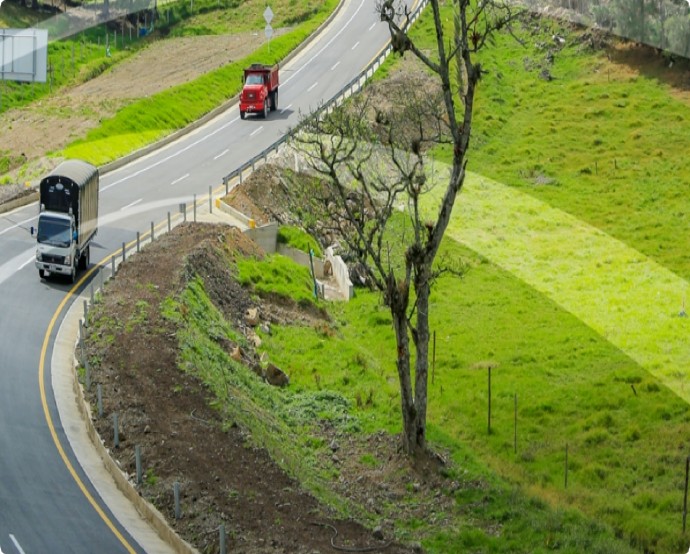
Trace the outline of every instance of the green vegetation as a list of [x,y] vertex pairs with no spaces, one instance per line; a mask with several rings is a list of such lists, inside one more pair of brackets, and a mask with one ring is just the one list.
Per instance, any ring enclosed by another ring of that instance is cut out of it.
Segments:
[[307,253],[313,250],[313,255],[320,258],[323,254],[321,247],[313,237],[300,228],[293,226],[286,226],[284,225],[279,228],[277,239],[278,243],[287,245]]
[[306,267],[295,264],[288,258],[278,254],[268,256],[262,260],[246,258],[237,262],[238,277],[241,284],[249,286],[260,295],[276,295],[288,298],[293,298],[302,304],[311,304],[315,301],[313,292],[314,288],[310,270]]
[[[241,87],[242,70],[251,62],[259,59],[268,64],[275,63],[283,59],[303,42],[328,16],[338,3],[334,0],[318,4],[305,0],[301,3],[300,22],[309,14],[313,14],[311,18],[297,24],[293,30],[265,44],[247,58],[230,63],[193,81],[164,91],[145,99],[136,101],[118,111],[116,115],[88,133],[86,138],[75,141],[63,151],[63,156],[84,159],[99,166],[153,142],[198,119],[237,94]],[[210,32],[223,28],[207,24],[214,16],[201,15],[201,18],[180,26],[179,34],[196,33],[197,25]],[[262,18],[261,14],[266,7],[262,2],[242,4],[246,10],[251,6],[252,16],[248,19],[258,26],[256,16]],[[231,27],[231,31],[246,30],[246,23],[233,12],[224,16],[229,21],[242,23]],[[289,24],[287,20],[278,20],[272,25]],[[283,13],[295,13],[294,9],[285,9]],[[275,5],[272,10],[278,11]]]

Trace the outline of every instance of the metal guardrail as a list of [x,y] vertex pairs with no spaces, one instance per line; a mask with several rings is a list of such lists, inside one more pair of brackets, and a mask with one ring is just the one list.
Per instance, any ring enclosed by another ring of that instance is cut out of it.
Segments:
[[[375,60],[368,64],[362,72],[348,83],[333,97],[309,115],[314,116],[327,111],[341,104],[344,100],[360,91],[366,83],[380,67],[392,51],[391,40]],[[299,124],[267,148],[222,178],[226,194],[229,192],[230,182],[237,179],[240,185],[243,181],[243,174],[248,171],[253,172],[260,162],[266,164],[269,156],[273,153],[277,154],[279,149],[300,129]],[[422,11],[428,4],[428,0],[422,0],[410,17],[409,21],[404,30],[408,30],[410,25],[418,19]]]

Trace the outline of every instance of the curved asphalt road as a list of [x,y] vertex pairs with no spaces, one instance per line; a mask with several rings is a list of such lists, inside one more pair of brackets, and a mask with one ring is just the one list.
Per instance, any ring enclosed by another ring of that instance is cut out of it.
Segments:
[[[35,222],[37,208],[35,204],[0,216],[0,414],[0,553],[5,554],[78,554],[144,552],[114,518],[88,482],[67,443],[51,390],[50,367],[46,366],[41,389],[39,363],[47,329],[53,330],[45,345],[45,360],[49,365],[56,328],[65,312],[55,313],[60,304],[71,292],[68,283],[40,280],[33,264],[34,242],[27,229]],[[232,109],[182,139],[101,178],[100,231],[91,255],[94,264],[150,228],[150,223],[165,220],[167,212],[175,213],[181,200],[189,202],[194,194],[202,196],[222,183],[222,177],[273,143],[304,113],[335,94],[377,54],[389,39],[387,28],[377,19],[373,0],[348,0],[332,23],[319,38],[282,69],[278,111],[266,119],[239,120],[238,109]],[[51,436],[48,420],[54,422],[55,434],[81,484],[70,474]],[[81,486],[94,498],[97,508],[89,502]]]

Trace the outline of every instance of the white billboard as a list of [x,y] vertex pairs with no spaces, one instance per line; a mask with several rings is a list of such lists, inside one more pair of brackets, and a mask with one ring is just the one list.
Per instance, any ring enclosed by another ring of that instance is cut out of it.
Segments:
[[6,29],[0,28],[0,80],[7,80],[37,82],[46,82],[47,68],[47,55],[48,31],[44,29]]

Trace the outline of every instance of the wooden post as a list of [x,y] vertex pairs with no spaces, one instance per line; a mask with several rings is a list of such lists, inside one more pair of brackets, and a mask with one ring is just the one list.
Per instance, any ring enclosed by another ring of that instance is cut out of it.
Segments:
[[491,434],[491,366],[489,366],[488,369],[488,434]]
[[687,519],[688,515],[688,474],[690,471],[690,455],[685,460],[685,491],[683,494],[683,534],[685,534],[685,523]]
[[436,331],[434,331],[433,334],[433,339],[432,360],[432,385],[434,384],[435,376],[435,370],[436,348]]

